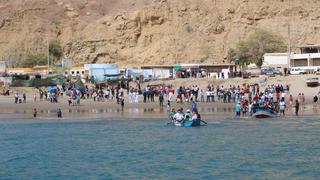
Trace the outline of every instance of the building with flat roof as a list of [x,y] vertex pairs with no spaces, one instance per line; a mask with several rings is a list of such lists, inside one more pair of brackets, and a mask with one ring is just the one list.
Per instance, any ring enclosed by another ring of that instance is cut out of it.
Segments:
[[301,67],[309,69],[316,69],[320,67],[320,45],[306,45],[304,46],[298,46],[298,47],[300,50],[300,54],[291,54],[290,59],[290,67]]
[[263,67],[280,67],[282,68],[287,67],[288,69],[289,65],[289,58],[288,53],[265,53],[263,59]]
[[308,69],[312,70],[312,69],[316,70],[316,69],[320,68],[320,45],[307,45],[303,46],[298,46],[299,49],[299,53],[292,53],[289,57],[289,53],[267,53],[264,55],[263,66],[284,67],[291,67],[289,68],[295,67],[299,67],[303,69]]
[[309,45],[297,46],[298,49],[299,47],[300,53],[301,54],[309,54],[316,53],[320,53],[320,44],[316,45]]
[[121,75],[120,73],[119,66],[116,64],[86,64],[84,65],[85,73],[87,73],[91,79],[91,77],[94,77],[95,80],[99,82],[103,82],[107,80],[112,80],[119,79]]
[[[235,64],[177,64],[175,65],[154,65],[142,66],[141,68],[142,70],[149,69],[147,70],[152,70],[154,75],[153,74],[154,78],[158,79],[173,78],[177,78],[196,77],[201,77],[208,76],[213,73],[217,74],[222,73],[228,74],[228,72],[233,72],[235,68]],[[226,78],[229,75],[225,75]]]
[[186,64],[168,65],[155,65],[141,66],[141,69],[179,69],[192,69],[196,70],[197,69],[201,69],[205,70],[209,72],[220,72],[224,69],[230,69],[230,71],[233,71],[235,64],[231,64],[232,63],[228,64]]

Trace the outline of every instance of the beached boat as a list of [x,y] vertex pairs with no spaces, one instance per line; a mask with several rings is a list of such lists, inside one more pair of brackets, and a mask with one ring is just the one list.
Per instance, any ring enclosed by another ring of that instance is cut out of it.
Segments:
[[176,122],[178,121],[174,122],[175,127],[176,126],[179,127],[194,127],[201,126],[202,119],[201,121],[201,119],[197,119],[195,120],[190,121]]
[[256,118],[270,118],[279,117],[278,112],[277,114],[276,110],[273,109],[268,107],[258,107],[253,109],[253,113],[252,116]]
[[317,87],[319,84],[319,79],[316,77],[312,78],[307,78],[306,83],[308,87]]

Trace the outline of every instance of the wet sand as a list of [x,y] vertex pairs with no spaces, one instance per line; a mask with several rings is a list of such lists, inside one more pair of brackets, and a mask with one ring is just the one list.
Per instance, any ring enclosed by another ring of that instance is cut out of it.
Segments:
[[[92,119],[136,119],[144,120],[157,119],[161,119],[166,120],[168,116],[167,107],[165,106],[161,108],[158,102],[150,103],[126,103],[123,112],[120,105],[115,103],[112,99],[104,102],[94,102],[93,99],[82,100],[80,106],[68,106],[66,97],[60,98],[58,103],[51,103],[47,101],[42,101],[32,102],[31,98],[27,99],[27,103],[15,104],[13,96],[6,97],[2,96],[0,98],[0,120],[13,119],[33,119],[33,109],[36,108],[38,112],[37,119],[50,120],[57,118],[57,111],[59,108],[63,111],[63,120],[76,120],[78,121]],[[204,120],[215,120],[220,119],[233,118],[235,114],[234,109],[234,103],[224,103],[220,102],[202,103],[198,102],[198,109],[201,115]],[[320,115],[320,105],[310,103],[301,107],[300,116],[309,116]],[[182,104],[174,103],[173,107],[177,108],[182,106],[185,110],[191,108],[191,104],[186,103]],[[289,107],[285,113],[289,116],[294,116],[294,109]],[[249,118],[248,116],[243,118]]]
[[[0,96],[0,120],[9,119],[32,119],[33,110],[35,107],[38,111],[38,119],[49,119],[56,118],[58,108],[62,109],[64,119],[72,120],[75,119],[116,119],[127,119],[132,118],[149,120],[147,119],[167,119],[167,113],[166,98],[165,96],[164,107],[160,109],[159,102],[149,103],[142,103],[142,95],[138,104],[130,103],[129,102],[126,96],[124,110],[122,111],[120,105],[111,100],[104,102],[94,102],[93,99],[81,100],[81,106],[68,106],[66,97],[65,96],[59,99],[59,103],[51,103],[47,101],[41,101],[33,102],[33,95],[37,90],[33,88],[12,88],[12,92],[27,93],[27,103],[15,104],[13,94],[8,97],[4,96]],[[282,76],[272,77],[268,79],[267,85],[276,84],[290,85],[290,91],[287,95],[292,94],[295,99],[300,92],[305,93],[306,105],[301,105],[300,116],[311,116],[320,115],[320,104],[315,104],[312,102],[313,96],[317,94],[319,90],[319,87],[312,88],[306,87],[305,78],[317,76],[315,75],[303,75],[299,76]],[[202,89],[206,89],[208,84],[223,85],[227,87],[231,85],[241,85],[244,83],[254,84],[255,83],[259,83],[259,78],[246,79],[238,78],[218,81],[215,80],[201,79],[183,79],[164,81],[147,82],[142,85],[142,88],[150,84],[165,84],[170,85],[174,84],[174,87],[185,86],[196,84]],[[204,120],[234,118],[234,103],[228,103],[217,102],[213,103],[198,103],[198,109],[202,116]],[[182,106],[185,110],[192,107],[190,104],[180,104],[174,103],[172,107],[177,108]],[[290,107],[285,111],[288,116],[294,116],[294,109]],[[156,102],[158,99],[156,96]]]

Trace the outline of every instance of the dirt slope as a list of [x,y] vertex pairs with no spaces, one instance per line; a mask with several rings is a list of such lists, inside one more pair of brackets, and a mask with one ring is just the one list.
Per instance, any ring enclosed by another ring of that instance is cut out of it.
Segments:
[[0,0],[0,59],[21,62],[28,53],[46,53],[47,39],[60,41],[64,49],[65,57],[72,58],[75,64],[92,63],[117,63],[122,66],[133,67],[148,64],[207,63],[213,63],[217,64],[226,62],[226,55],[229,48],[234,47],[237,42],[245,38],[257,28],[262,28],[278,33],[287,38],[288,21],[290,20],[293,45],[310,44],[318,44],[320,40],[320,1],[314,0],[241,0],[237,1],[231,0],[108,0]]

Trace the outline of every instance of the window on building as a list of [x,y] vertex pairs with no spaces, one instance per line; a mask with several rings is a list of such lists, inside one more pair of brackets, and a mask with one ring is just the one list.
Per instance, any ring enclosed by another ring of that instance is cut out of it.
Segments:
[[315,53],[319,53],[319,49],[316,47],[308,47],[304,48],[301,48],[301,52],[304,54]]

